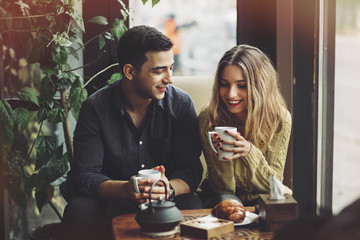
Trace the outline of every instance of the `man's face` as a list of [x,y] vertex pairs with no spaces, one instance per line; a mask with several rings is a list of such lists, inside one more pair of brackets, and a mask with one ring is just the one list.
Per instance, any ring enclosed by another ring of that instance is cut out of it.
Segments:
[[173,83],[172,76],[172,72],[174,64],[173,53],[172,49],[168,51],[151,51],[146,53],[147,60],[142,66],[141,71],[136,74],[134,79],[136,86],[137,91],[140,97],[145,98],[150,98],[155,100],[159,100],[164,98],[166,89],[168,85]]

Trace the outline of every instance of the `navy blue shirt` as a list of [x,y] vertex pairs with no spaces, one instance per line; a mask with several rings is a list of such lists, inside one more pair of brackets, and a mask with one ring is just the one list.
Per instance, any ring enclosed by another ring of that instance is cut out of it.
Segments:
[[164,165],[166,175],[169,180],[176,178],[180,179],[187,183],[192,191],[196,190],[201,180],[203,168],[199,159],[201,150],[196,112],[192,101],[187,93],[171,85],[167,87],[164,100],[152,100],[142,130],[137,129],[126,110],[122,98],[120,80],[99,90],[93,94],[83,103],[74,134],[74,164],[69,175],[71,180],[78,188],[78,193],[95,196],[100,183],[106,180],[129,180],[131,176],[136,175],[138,170],[151,168],[160,165]]

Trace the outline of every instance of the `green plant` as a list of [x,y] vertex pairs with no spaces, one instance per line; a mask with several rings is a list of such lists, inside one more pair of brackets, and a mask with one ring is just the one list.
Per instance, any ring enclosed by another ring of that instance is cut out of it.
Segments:
[[[83,43],[77,33],[85,31],[83,19],[76,10],[75,3],[81,0],[20,0],[16,2],[12,0],[1,0],[0,5],[0,40],[8,33],[27,33],[32,40],[32,44],[29,59],[29,64],[38,64],[42,71],[42,77],[39,87],[23,87],[16,93],[16,97],[25,103],[35,106],[35,110],[30,111],[25,107],[13,108],[10,103],[11,99],[1,99],[0,104],[0,152],[6,159],[5,185],[16,204],[22,207],[26,207],[26,198],[31,195],[31,190],[35,190],[36,203],[40,212],[44,205],[51,202],[54,192],[53,182],[64,177],[73,161],[73,149],[72,136],[69,123],[70,111],[76,120],[82,103],[87,97],[87,92],[84,87],[81,77],[74,72],[79,68],[72,69],[67,62],[70,55],[78,60],[78,52],[86,48],[87,43]],[[90,41],[99,40],[99,52],[105,45],[105,41],[119,39],[126,30],[125,21],[129,15],[129,11],[121,0],[116,1],[122,5],[121,15],[123,19],[116,19],[106,31],[100,33]],[[24,131],[28,123],[30,114],[35,114],[38,122],[37,134],[35,139],[26,151],[20,149],[14,140],[14,136]],[[64,140],[58,144],[55,137],[42,131],[44,124],[56,126],[61,123],[64,135]],[[108,20],[102,16],[94,16],[89,22],[104,25],[109,25]],[[109,80],[112,81],[120,77],[118,73]],[[160,0],[152,0],[152,6],[156,5]],[[141,0],[144,4],[149,0]]]

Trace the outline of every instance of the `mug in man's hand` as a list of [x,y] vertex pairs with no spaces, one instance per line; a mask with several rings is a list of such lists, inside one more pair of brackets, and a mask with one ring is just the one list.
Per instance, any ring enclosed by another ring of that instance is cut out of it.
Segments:
[[143,169],[138,171],[138,175],[137,176],[133,178],[133,183],[135,191],[135,192],[140,193],[137,180],[140,179],[148,180],[149,179],[160,179],[161,177],[161,172],[157,170],[151,169]]
[[[237,129],[236,127],[222,126],[218,126],[220,127],[215,127],[214,131],[212,131],[208,132],[208,139],[211,147],[215,153],[219,153],[218,160],[225,160],[222,158],[231,156],[235,153],[231,152],[222,151],[217,148],[216,149],[214,148],[211,136],[212,134],[216,133],[224,140],[229,140],[227,141],[235,140],[235,138],[225,133],[226,130],[230,132],[237,133]],[[225,148],[231,148],[235,147],[233,145],[223,144],[221,145]]]

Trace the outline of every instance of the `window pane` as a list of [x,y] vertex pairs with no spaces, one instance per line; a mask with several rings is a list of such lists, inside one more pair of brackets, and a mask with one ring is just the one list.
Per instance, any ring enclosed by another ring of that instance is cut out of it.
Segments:
[[358,172],[360,168],[360,108],[357,106],[360,102],[360,58],[360,2],[357,0],[344,0],[342,1],[336,1],[336,36],[335,69],[335,104],[334,137],[333,194],[333,210],[334,214],[338,213],[341,209],[348,205],[356,199],[360,197],[360,176]]
[[226,51],[236,44],[236,0],[230,0],[218,1],[216,0],[173,0],[169,1],[161,1],[151,9],[151,0],[144,6],[142,6],[142,1],[130,1],[131,15],[131,19],[130,26],[143,25],[141,24],[152,26],[163,32],[172,39],[175,44],[174,48],[175,58],[175,66],[174,75],[186,75],[209,76],[215,73],[216,66],[221,57]]

